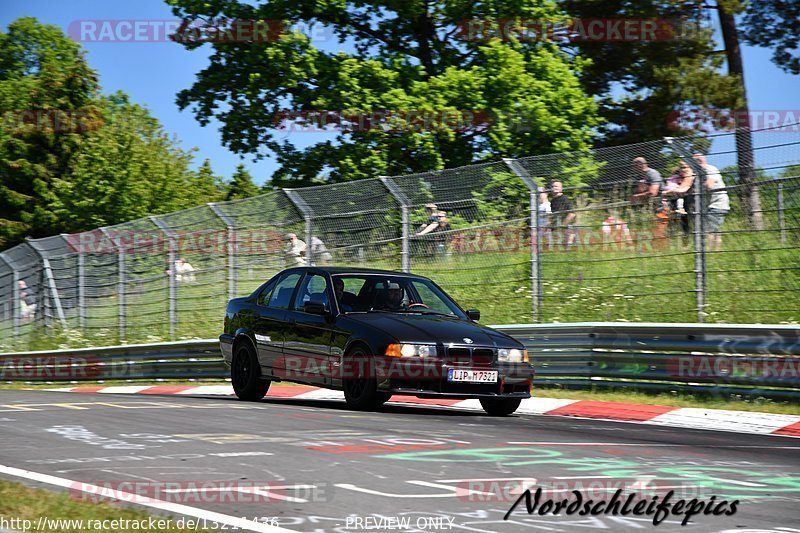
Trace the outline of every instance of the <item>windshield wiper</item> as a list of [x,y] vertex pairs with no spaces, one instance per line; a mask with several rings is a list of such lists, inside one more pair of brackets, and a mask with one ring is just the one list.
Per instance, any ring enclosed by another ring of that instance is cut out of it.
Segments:
[[450,313],[445,313],[434,311],[426,310],[409,309],[405,310],[401,310],[398,312],[411,313],[415,313],[419,314],[432,315],[452,317],[457,317],[457,315]]

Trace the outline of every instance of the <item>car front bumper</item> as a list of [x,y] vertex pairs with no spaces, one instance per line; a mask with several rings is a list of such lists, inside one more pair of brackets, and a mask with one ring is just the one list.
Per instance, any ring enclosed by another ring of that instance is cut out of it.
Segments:
[[[376,372],[379,390],[399,395],[410,395],[419,397],[464,399],[469,398],[529,398],[534,374],[533,367],[527,363],[498,363],[478,366],[468,365],[452,365],[439,361],[398,361],[386,369],[385,373]],[[495,371],[499,374],[496,382],[465,382],[448,380],[449,369],[464,370]]]

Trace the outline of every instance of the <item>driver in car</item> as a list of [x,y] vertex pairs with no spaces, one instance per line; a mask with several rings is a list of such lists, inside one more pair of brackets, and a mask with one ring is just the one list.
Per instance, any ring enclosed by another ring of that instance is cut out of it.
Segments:
[[351,312],[353,309],[351,305],[344,303],[344,281],[340,278],[334,278],[333,281],[334,290],[336,299],[342,312]]
[[404,291],[398,283],[388,283],[386,289],[384,289],[382,296],[383,302],[381,306],[383,309],[392,310],[402,310],[406,308],[403,300],[404,296]]

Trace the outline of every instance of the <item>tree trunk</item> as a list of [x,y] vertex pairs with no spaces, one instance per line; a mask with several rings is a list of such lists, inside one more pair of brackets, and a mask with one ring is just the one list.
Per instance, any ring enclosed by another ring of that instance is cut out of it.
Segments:
[[757,230],[764,230],[764,224],[758,187],[754,184],[756,180],[750,124],[749,108],[744,80],[743,64],[737,28],[733,12],[727,10],[724,2],[718,2],[718,9],[728,66],[729,74],[738,77],[741,83],[742,107],[734,112],[735,120],[735,136],[739,182],[744,208],[750,227]]

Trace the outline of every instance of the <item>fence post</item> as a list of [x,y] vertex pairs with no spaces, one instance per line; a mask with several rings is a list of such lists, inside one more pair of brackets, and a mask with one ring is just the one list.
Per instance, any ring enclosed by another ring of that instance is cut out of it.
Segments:
[[175,270],[176,254],[176,239],[173,230],[163,221],[156,216],[149,216],[148,218],[166,235],[169,243],[168,253],[169,275],[168,281],[169,323],[169,332],[171,341],[175,339],[177,318],[176,314],[177,296],[176,274]]
[[389,176],[379,176],[380,180],[387,190],[401,206],[401,270],[404,272],[410,272],[411,265],[410,244],[410,210],[411,202],[399,186]]
[[676,153],[690,165],[696,176],[694,184],[694,227],[693,231],[694,239],[694,266],[697,322],[703,323],[705,318],[707,283],[706,244],[703,212],[705,208],[705,181],[706,175],[705,170],[693,159],[691,151],[680,142],[674,142],[674,138],[665,138],[666,143],[672,147]]
[[15,339],[19,336],[20,324],[21,318],[19,282],[20,278],[19,272],[13,263],[0,252],[0,260],[8,266],[12,272],[12,296],[11,309],[14,335]]
[[118,295],[118,328],[120,341],[124,340],[126,336],[127,305],[125,288],[126,282],[126,261],[124,248],[121,242],[121,237],[114,238],[105,226],[99,230],[115,246],[117,253],[117,257],[118,281],[117,285]]
[[67,331],[68,327],[61,303],[58,290],[49,260],[44,251],[40,248],[38,244],[29,237],[26,237],[26,241],[41,259],[48,290],[56,309],[57,317],[63,329]]
[[314,265],[313,260],[313,248],[312,244],[313,234],[313,211],[296,190],[292,189],[283,189],[283,191],[292,204],[298,209],[303,216],[305,221],[306,262],[309,266]]
[[778,214],[780,232],[780,236],[781,244],[785,244],[786,240],[785,225],[784,199],[783,182],[779,180],[777,184],[777,192]]
[[531,259],[532,316],[534,324],[540,321],[543,294],[542,287],[542,276],[539,240],[541,234],[539,224],[539,201],[540,197],[537,184],[524,167],[516,159],[504,158],[504,162],[510,169],[528,188],[530,192],[530,220],[529,224],[531,236]]
[[85,294],[85,262],[84,239],[84,233],[80,233],[78,237],[77,277],[77,301],[79,325],[81,332],[85,334],[86,328],[86,317]]
[[236,297],[237,284],[236,267],[236,244],[235,223],[232,218],[225,214],[219,207],[217,203],[212,202],[207,204],[216,216],[226,225],[227,247],[227,269],[228,291],[228,300],[232,299]]

